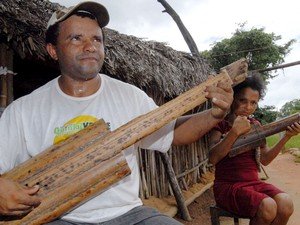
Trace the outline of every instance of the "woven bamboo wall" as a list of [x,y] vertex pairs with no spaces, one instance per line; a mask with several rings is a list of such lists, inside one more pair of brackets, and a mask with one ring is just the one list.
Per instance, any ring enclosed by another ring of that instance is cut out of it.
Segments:
[[[208,164],[208,137],[204,136],[203,138],[193,144],[182,146],[173,146],[169,149],[168,154],[175,174],[181,189],[186,190],[194,184],[201,183],[202,174],[205,174]],[[140,189],[140,196],[142,199],[146,199],[150,196],[158,197],[159,198],[173,195],[171,187],[159,152],[157,151],[151,151],[140,149],[139,152],[140,178],[141,182]],[[209,103],[207,102],[192,111],[191,114],[200,112],[210,107]],[[155,96],[151,95],[158,104],[163,104],[163,99],[158,96]]]
[[[169,156],[171,160],[172,166],[181,189],[186,191],[190,185],[191,186],[196,183],[200,183],[202,175],[207,172],[206,171],[208,161],[207,138],[205,137],[199,141],[187,146],[173,146],[168,152]],[[148,151],[141,148],[139,152],[140,173],[141,177],[140,196],[142,199],[146,199],[150,196],[154,196],[159,198],[168,196],[169,195],[173,195],[162,161],[160,157],[160,153],[156,151]]]

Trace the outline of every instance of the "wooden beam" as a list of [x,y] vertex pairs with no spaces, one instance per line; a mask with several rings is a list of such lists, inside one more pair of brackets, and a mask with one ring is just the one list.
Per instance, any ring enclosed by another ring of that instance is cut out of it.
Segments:
[[249,71],[249,72],[253,73],[251,72],[264,72],[280,69],[282,69],[293,66],[300,65],[300,61],[296,61],[294,62],[285,64],[279,65],[272,67],[267,68],[265,69],[261,69]]

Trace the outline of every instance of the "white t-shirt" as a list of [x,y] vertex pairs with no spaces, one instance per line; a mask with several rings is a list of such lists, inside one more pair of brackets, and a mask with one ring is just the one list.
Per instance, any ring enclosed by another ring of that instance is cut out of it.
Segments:
[[[0,119],[0,173],[4,173],[63,139],[73,133],[81,129],[90,123],[102,118],[105,122],[109,124],[112,131],[133,119],[154,109],[157,107],[153,100],[146,95],[143,91],[134,86],[109,77],[100,73],[101,81],[101,87],[96,93],[90,96],[80,98],[69,96],[62,92],[58,84],[58,78],[54,79],[30,94],[18,99],[7,107]],[[132,172],[131,175],[122,180],[100,195],[90,200],[64,216],[63,219],[76,222],[97,223],[109,220],[123,214],[137,206],[142,205],[142,201],[138,198],[139,188],[139,168],[137,160],[137,150],[138,146],[144,148],[166,152],[169,148],[173,139],[173,131],[175,122],[174,121],[134,145],[123,151],[129,166]]]

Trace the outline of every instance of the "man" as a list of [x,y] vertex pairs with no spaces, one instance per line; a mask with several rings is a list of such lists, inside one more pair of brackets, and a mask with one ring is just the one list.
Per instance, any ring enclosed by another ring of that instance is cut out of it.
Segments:
[[[157,107],[151,98],[137,88],[99,73],[104,61],[103,27],[109,22],[109,16],[105,7],[95,2],[83,2],[68,10],[54,12],[48,23],[46,37],[47,51],[53,59],[58,61],[62,75],[28,95],[17,100],[6,109],[0,120],[0,173],[4,173],[53,144],[57,143],[70,135],[70,131],[67,127],[74,124],[92,123],[102,117],[110,125],[110,129],[114,130],[133,119],[152,110]],[[212,109],[196,115],[188,119],[182,118],[169,124],[136,144],[123,151],[132,173],[129,177],[119,182],[113,187],[82,205],[51,224],[84,224],[180,224],[171,218],[159,214],[156,210],[142,206],[142,201],[138,198],[139,181],[138,166],[136,158],[137,147],[167,152],[171,144],[187,144],[197,140],[224,117],[232,101],[232,90],[229,84],[220,84],[216,87],[207,87],[206,97],[212,100],[214,105]],[[38,191],[38,186],[28,188],[0,177],[0,215],[24,215],[39,205],[40,201],[35,195]]]

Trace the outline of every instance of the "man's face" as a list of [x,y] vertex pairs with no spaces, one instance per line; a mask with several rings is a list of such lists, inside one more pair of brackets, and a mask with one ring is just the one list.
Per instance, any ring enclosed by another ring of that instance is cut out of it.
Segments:
[[60,23],[58,39],[56,46],[52,46],[56,55],[52,58],[56,57],[59,63],[62,75],[65,75],[71,77],[76,80],[88,80],[93,78],[97,75],[101,68],[103,64],[104,60],[104,48],[102,31],[97,22],[94,20],[86,17],[84,18],[75,15],[71,15],[68,19]]

